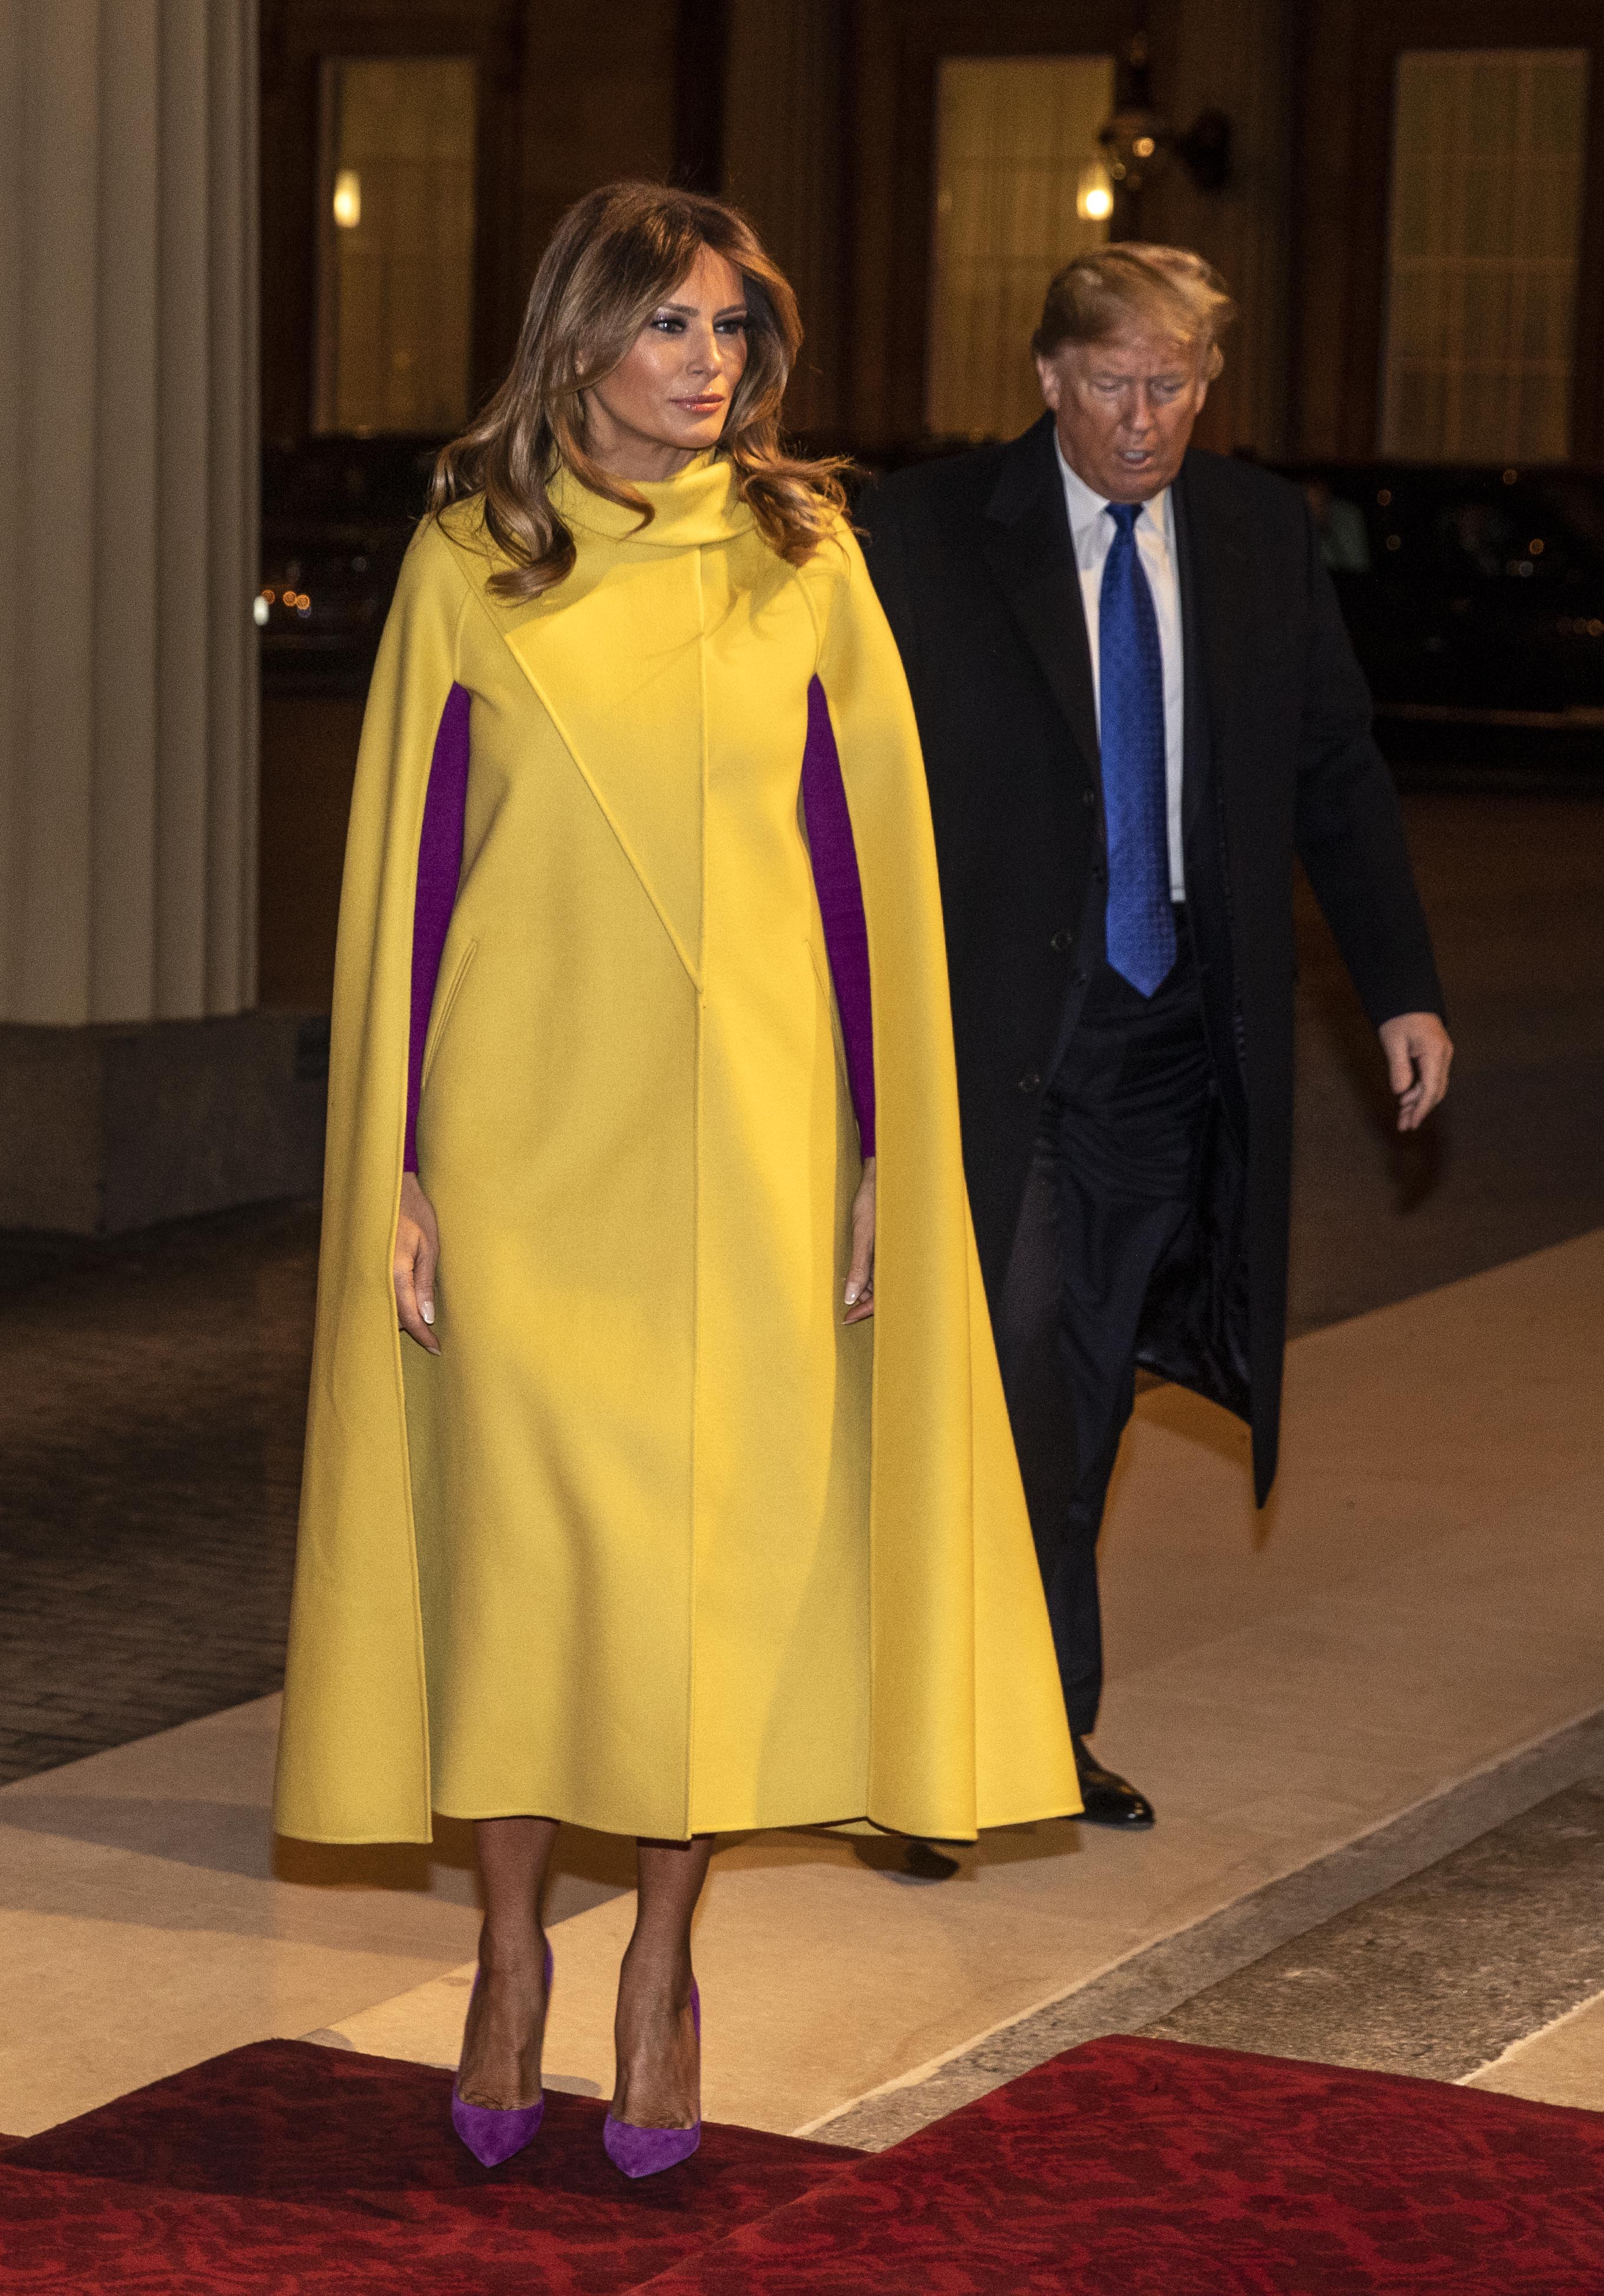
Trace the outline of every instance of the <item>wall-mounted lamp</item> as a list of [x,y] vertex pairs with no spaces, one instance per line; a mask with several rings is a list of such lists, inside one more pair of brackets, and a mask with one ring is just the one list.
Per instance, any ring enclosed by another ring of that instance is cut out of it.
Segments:
[[1176,132],[1153,104],[1150,86],[1150,47],[1145,34],[1133,38],[1121,62],[1117,83],[1116,112],[1098,134],[1109,179],[1120,190],[1134,195],[1163,171],[1172,155],[1180,158],[1199,191],[1217,191],[1228,184],[1231,176],[1232,122],[1223,111],[1205,110],[1184,133]]
[[345,229],[356,229],[361,222],[362,201],[360,175],[356,169],[347,168],[337,170],[335,177],[332,199],[332,216],[337,226]]
[[1108,168],[1101,163],[1094,162],[1082,168],[1077,184],[1076,215],[1083,220],[1105,221],[1112,215],[1114,205],[1113,185]]

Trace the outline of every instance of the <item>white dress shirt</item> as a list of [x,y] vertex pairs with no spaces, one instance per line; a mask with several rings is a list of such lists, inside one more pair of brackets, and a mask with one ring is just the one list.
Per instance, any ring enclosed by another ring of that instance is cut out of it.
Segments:
[[[1155,607],[1163,668],[1168,854],[1172,899],[1184,899],[1182,805],[1184,710],[1184,668],[1173,504],[1169,488],[1143,504],[1133,529]],[[1054,440],[1082,592],[1101,740],[1100,606],[1104,568],[1117,529],[1105,500],[1087,486],[1067,463],[1055,433]]]

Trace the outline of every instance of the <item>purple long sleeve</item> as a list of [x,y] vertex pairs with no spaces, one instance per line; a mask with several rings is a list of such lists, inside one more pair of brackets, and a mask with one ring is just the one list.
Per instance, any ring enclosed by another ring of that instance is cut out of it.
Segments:
[[871,985],[866,926],[855,844],[836,742],[823,687],[814,677],[808,693],[808,727],[802,769],[802,795],[814,873],[839,1013],[851,1092],[858,1121],[862,1152],[865,1159],[875,1153],[875,1096]]
[[[822,687],[815,678],[809,689],[807,734],[802,765],[802,796],[814,878],[840,1017],[849,1081],[864,1158],[875,1153],[875,1104],[871,991],[867,936],[855,850],[835,738]],[[416,1132],[424,1048],[441,960],[461,874],[470,750],[470,698],[465,687],[453,685],[437,732],[421,833],[413,945],[408,1089],[404,1169],[417,1170]]]
[[441,959],[457,893],[462,856],[469,758],[470,694],[462,685],[454,683],[445,705],[436,736],[421,832],[413,944],[408,1087],[404,1170],[417,1171],[416,1128],[421,1091],[423,1053]]

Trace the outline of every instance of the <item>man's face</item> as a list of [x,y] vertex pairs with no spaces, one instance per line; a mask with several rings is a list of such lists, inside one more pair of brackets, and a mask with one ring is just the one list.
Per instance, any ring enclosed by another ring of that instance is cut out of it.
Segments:
[[1141,503],[1161,492],[1176,476],[1208,389],[1204,371],[1207,345],[1191,344],[1136,326],[1098,343],[1065,343],[1050,357],[1036,358],[1043,397],[1055,416],[1057,434],[1065,460],[1089,488],[1107,500]]

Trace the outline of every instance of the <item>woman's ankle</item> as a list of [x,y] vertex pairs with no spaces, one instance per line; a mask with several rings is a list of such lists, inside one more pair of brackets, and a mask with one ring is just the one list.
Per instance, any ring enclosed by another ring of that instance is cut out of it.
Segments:
[[510,1923],[493,1924],[487,1916],[481,1929],[477,1955],[479,1969],[486,1979],[505,1977],[516,1980],[532,1976],[543,1983],[548,1946],[544,1930],[538,1923]]
[[689,1946],[665,1949],[643,1948],[638,1951],[633,1940],[625,1954],[620,1968],[619,1991],[648,2004],[664,2001],[673,2009],[683,2012],[688,2007],[695,1978]]

